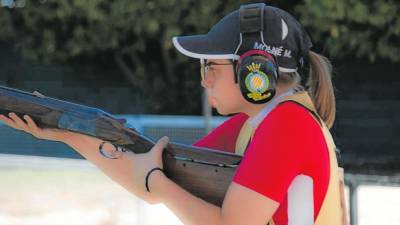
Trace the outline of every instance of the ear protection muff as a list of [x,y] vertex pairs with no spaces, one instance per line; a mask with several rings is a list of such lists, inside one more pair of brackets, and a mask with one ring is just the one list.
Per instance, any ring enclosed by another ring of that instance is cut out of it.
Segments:
[[267,102],[275,96],[276,90],[275,90],[279,74],[278,68],[279,68],[273,55],[261,50],[250,50],[241,55],[241,56],[236,64],[235,70],[236,80],[240,88],[242,94],[245,99],[250,102],[256,104],[262,104]]

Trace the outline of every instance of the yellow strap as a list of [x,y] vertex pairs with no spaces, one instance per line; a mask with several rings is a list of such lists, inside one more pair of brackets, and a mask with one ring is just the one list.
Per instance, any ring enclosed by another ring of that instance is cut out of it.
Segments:
[[254,130],[250,124],[249,123],[249,118],[243,125],[238,136],[237,141],[236,139],[235,153],[239,155],[243,156],[246,149],[251,138],[253,134]]
[[316,110],[312,101],[312,100],[307,91],[299,91],[292,95],[287,96],[280,102],[291,100],[296,102],[307,108],[311,111],[316,112]]

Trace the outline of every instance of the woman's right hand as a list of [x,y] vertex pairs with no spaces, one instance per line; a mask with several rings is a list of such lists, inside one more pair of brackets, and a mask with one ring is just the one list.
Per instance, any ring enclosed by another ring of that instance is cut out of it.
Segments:
[[9,117],[0,114],[0,121],[13,128],[19,130],[24,131],[31,134],[35,137],[40,139],[56,141],[61,141],[63,142],[71,132],[65,130],[49,128],[39,128],[29,115],[24,115],[23,117],[24,121],[14,113],[12,111],[10,114],[9,112]]

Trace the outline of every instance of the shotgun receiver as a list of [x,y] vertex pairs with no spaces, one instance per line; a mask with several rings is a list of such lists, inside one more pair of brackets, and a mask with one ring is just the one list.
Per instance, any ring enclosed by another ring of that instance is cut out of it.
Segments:
[[[142,135],[134,129],[127,126],[125,119],[118,118],[102,110],[95,108],[70,102],[48,97],[36,92],[32,93],[7,87],[0,86],[0,114],[7,114],[14,111],[18,116],[29,115],[40,128],[57,128],[92,136],[108,142],[125,150],[137,153],[144,153],[150,150],[155,143],[154,141]],[[166,174],[169,178],[188,191],[196,196],[216,205],[221,206],[226,192],[235,171],[242,158],[241,156],[234,154],[205,148],[201,148],[178,143],[170,142],[165,150],[163,154],[164,168]]]

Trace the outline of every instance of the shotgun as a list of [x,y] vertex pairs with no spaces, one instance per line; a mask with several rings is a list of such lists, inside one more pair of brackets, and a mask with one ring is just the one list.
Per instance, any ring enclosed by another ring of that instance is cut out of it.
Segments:
[[[0,113],[6,115],[10,112],[15,112],[18,116],[29,115],[40,128],[57,128],[92,136],[101,139],[127,151],[131,151],[135,153],[143,153],[148,152],[155,143],[154,141],[128,126],[125,119],[116,117],[100,109],[45,96],[37,92],[32,93],[7,87],[0,86]],[[170,142],[166,148],[163,154],[164,169],[167,176],[183,188],[196,196],[216,205],[221,206],[226,192],[236,169],[242,158],[240,155],[220,151],[206,148],[201,148],[174,142]]]

